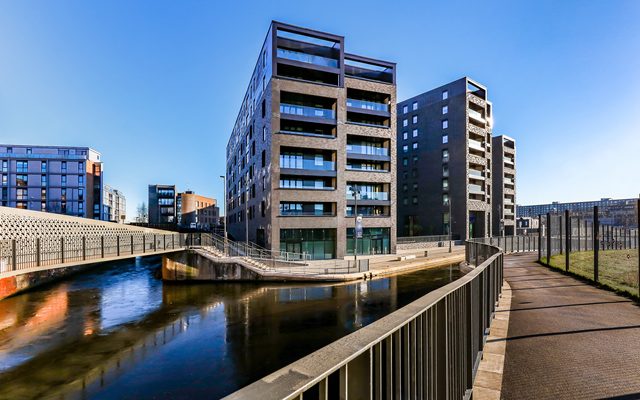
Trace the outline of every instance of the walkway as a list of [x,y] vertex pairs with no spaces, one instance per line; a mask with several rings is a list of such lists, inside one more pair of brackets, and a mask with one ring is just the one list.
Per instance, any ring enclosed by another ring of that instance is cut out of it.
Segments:
[[502,399],[598,399],[602,398],[633,399],[640,398],[640,307],[628,299],[594,287],[579,280],[566,276],[535,263],[536,254],[524,254],[505,256],[505,278],[512,290],[512,297],[506,343],[506,352],[502,385]]

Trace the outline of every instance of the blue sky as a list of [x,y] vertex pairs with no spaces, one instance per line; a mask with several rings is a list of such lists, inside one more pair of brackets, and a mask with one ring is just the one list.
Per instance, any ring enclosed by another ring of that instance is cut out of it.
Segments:
[[410,1],[394,2],[360,1],[312,2],[270,1],[240,2],[110,1],[106,2],[62,1],[53,2],[6,0],[0,2],[0,142],[92,146],[104,155],[106,183],[122,190],[127,197],[129,217],[134,215],[136,205],[146,200],[148,183],[174,183],[181,189],[221,198],[225,146],[270,21],[277,20],[346,36],[347,52],[398,62],[398,96],[401,100],[466,75],[486,85],[494,105],[495,131],[516,138],[518,146],[518,204],[639,196],[640,188],[640,24],[640,1]]

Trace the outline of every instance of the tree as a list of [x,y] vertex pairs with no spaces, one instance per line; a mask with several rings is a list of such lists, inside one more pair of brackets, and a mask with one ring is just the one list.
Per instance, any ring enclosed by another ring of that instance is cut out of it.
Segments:
[[138,204],[137,211],[136,222],[140,223],[144,223],[148,222],[148,212],[147,207],[145,202],[142,202],[139,206]]

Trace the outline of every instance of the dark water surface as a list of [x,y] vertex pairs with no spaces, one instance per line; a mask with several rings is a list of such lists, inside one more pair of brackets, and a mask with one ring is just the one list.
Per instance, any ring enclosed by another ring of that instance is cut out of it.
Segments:
[[160,263],[160,258],[150,257],[107,264],[102,267],[22,295],[0,301],[0,399],[73,398],[114,399],[170,399],[220,398],[378,319],[462,275],[457,267],[425,270],[378,280],[341,285],[221,283],[187,285],[163,283],[153,275]]

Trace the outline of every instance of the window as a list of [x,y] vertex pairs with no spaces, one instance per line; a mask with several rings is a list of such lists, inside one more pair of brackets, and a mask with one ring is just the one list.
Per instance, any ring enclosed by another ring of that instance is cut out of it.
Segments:
[[443,144],[447,144],[448,142],[448,134],[444,134],[443,136],[442,134],[442,142]]
[[79,175],[78,178],[78,185],[83,186],[84,184],[84,177],[83,175]]
[[47,202],[43,201],[41,203],[41,210],[39,211],[45,212],[46,210],[46,203]]
[[407,127],[408,125],[408,119],[403,119],[403,127]]
[[414,150],[418,149],[418,143],[416,142],[415,141],[412,145],[413,150]]
[[413,116],[412,117],[412,123],[415,124],[418,122],[418,117],[419,116],[415,115]]
[[417,155],[413,155],[412,160],[413,158],[413,163],[417,163],[419,158],[418,157]]
[[16,189],[16,196],[17,200],[27,200],[27,189]]
[[41,199],[42,201],[46,201],[47,190],[46,188],[42,188],[41,191]]
[[414,205],[418,204],[418,200],[417,196],[413,196],[412,201],[412,202]]
[[446,105],[444,106],[442,106],[442,114],[444,115],[448,113],[448,106]]
[[2,160],[2,172],[8,172],[8,161],[6,160]]
[[442,120],[442,129],[447,129],[448,127],[448,120]]
[[261,114],[262,118],[265,118],[266,112],[266,99],[263,99],[261,106]]
[[448,164],[443,164],[442,169],[442,176],[444,177],[448,177],[449,175],[449,171]]
[[67,163],[66,161],[62,161],[61,164],[61,170],[62,172],[66,172],[67,170]]
[[416,191],[418,190],[418,185],[417,183],[413,183],[413,190]]
[[406,153],[408,152],[408,145],[403,145],[403,152]]
[[442,197],[443,201],[443,205],[445,206],[448,206],[449,204],[449,195],[445,193],[445,195],[444,193]]
[[442,93],[442,100],[447,100],[448,98],[448,90],[444,90]]
[[412,137],[414,137],[414,138],[418,136],[418,130],[416,129],[415,128],[412,132]]
[[21,187],[26,187],[28,184],[28,175],[24,174],[18,174],[20,175],[16,175],[16,186]]
[[406,132],[403,132],[403,139],[406,140],[408,139],[408,132],[404,131]]
[[261,154],[261,167],[265,167],[266,165],[266,150],[263,150]]
[[409,113],[408,112],[408,105],[404,105],[403,108],[403,114]]
[[41,164],[41,172],[43,173],[47,172],[47,165],[46,161],[42,161]]
[[43,186],[43,187],[47,185],[47,175],[43,175],[45,174],[41,175],[41,186]]
[[408,188],[407,184],[403,184],[403,191],[407,191],[408,189]]
[[78,162],[78,172],[84,172],[84,162]]
[[78,191],[78,200],[82,201],[84,198],[84,190],[83,188],[79,188]]
[[412,110],[415,110],[413,111],[417,110],[418,106],[417,100],[416,102],[415,100],[412,104]]
[[449,154],[448,149],[443,149],[442,152],[442,161],[444,162],[448,162],[449,160]]
[[7,153],[11,153],[13,152],[13,148],[11,147],[7,147]]
[[408,160],[405,156],[403,159],[403,166],[408,166]]
[[28,162],[26,161],[16,161],[16,172],[19,173],[27,173],[28,167]]
[[26,150],[26,154],[32,154],[32,150],[31,148],[27,148]]
[[403,198],[403,205],[408,205],[408,198]]
[[442,189],[444,190],[448,190],[449,186],[448,183],[448,179],[442,179]]
[[61,178],[61,184],[62,186],[66,186],[67,182],[67,177],[66,175],[62,175]]
[[2,176],[2,186],[8,186],[8,175],[4,174]]

